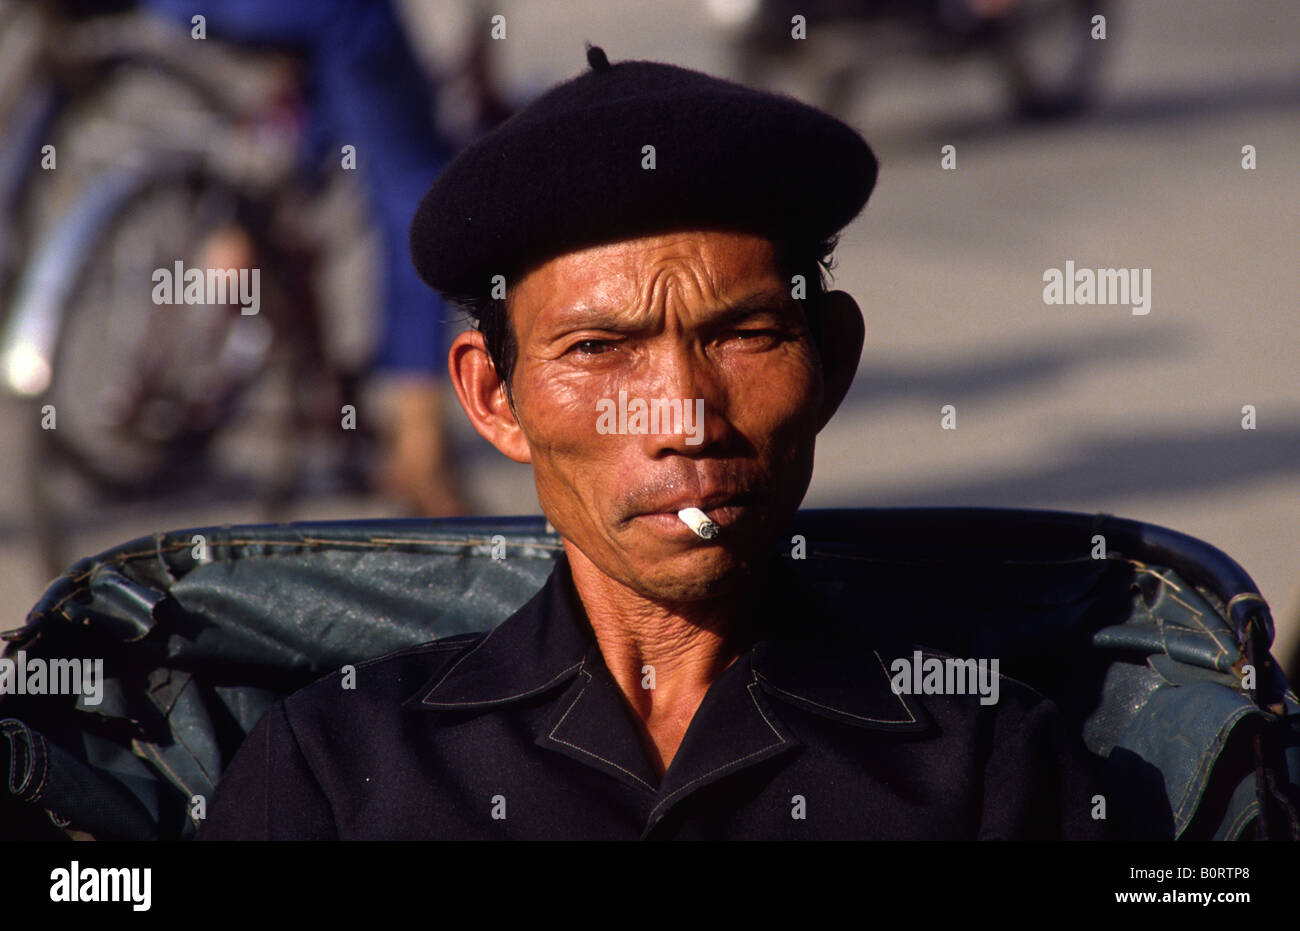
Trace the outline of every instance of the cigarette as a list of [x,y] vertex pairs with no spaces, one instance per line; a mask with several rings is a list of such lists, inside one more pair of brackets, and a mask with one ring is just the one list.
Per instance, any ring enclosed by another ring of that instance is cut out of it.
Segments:
[[698,536],[703,539],[711,539],[717,535],[720,529],[718,524],[711,520],[701,509],[694,507],[689,507],[677,512],[677,516]]

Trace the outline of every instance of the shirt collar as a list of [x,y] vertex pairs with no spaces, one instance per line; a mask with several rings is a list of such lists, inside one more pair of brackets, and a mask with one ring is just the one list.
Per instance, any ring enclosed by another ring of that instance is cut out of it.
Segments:
[[548,580],[538,593],[448,668],[434,677],[407,705],[433,710],[462,710],[491,707],[537,695],[572,679],[577,673],[595,638],[576,597],[566,556],[561,554]]
[[765,608],[753,651],[753,667],[756,681],[770,696],[831,719],[869,729],[916,731],[930,727],[930,719],[913,697],[895,694],[883,656],[863,632],[866,625],[852,617],[787,562],[774,557],[761,602]]
[[[929,727],[929,719],[914,697],[893,693],[890,674],[880,653],[857,634],[857,625],[781,559],[774,559],[759,602],[764,610],[755,621],[751,661],[754,679],[769,696],[839,722],[870,729],[914,731]],[[414,695],[406,705],[431,710],[466,710],[504,705],[552,690],[577,676],[597,642],[574,589],[567,559],[562,553],[544,587],[527,603]]]

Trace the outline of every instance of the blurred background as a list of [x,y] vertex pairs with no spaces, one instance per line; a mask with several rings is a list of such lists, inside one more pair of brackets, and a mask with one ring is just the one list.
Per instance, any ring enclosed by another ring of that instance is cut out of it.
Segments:
[[[883,163],[869,208],[841,237],[834,280],[864,308],[868,338],[855,389],[823,435],[807,506],[973,505],[1102,511],[1171,527],[1219,546],[1253,574],[1279,625],[1275,654],[1297,674],[1300,614],[1300,6],[1287,0],[808,0],[536,0],[284,3],[231,0],[198,25],[182,3],[0,1],[0,301],[3,329],[0,411],[0,628],[18,627],[52,575],[76,558],[154,531],[207,524],[463,513],[538,513],[531,475],[477,438],[437,375],[460,315],[412,288],[401,230],[419,193],[455,150],[553,83],[582,71],[586,40],[618,59],[657,59],[782,90],[829,109],[863,131]],[[1150,314],[1133,315],[1128,306],[1046,306],[1042,273],[1070,261],[1080,268],[1151,268]],[[152,272],[183,268],[260,267],[260,313],[244,315],[235,300],[182,307],[154,304]],[[956,406],[957,430],[940,429],[941,407]],[[1243,430],[1243,406],[1253,405],[1257,428]],[[1257,168],[1243,169],[1243,147],[1252,145]]]

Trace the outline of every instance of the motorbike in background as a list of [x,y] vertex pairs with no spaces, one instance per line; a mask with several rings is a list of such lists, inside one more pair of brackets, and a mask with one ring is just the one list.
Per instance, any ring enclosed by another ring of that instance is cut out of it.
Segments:
[[[1093,39],[1095,17],[1109,15],[1107,0],[708,0],[707,7],[713,19],[731,34],[736,72],[744,83],[768,85],[784,73],[801,68],[815,72],[815,104],[842,117],[847,115],[857,92],[878,60],[893,54],[918,54],[942,59],[983,58],[995,64],[1017,115],[1026,119],[1055,118],[1083,111],[1095,97],[1105,42]],[[807,41],[790,41],[801,21]]]

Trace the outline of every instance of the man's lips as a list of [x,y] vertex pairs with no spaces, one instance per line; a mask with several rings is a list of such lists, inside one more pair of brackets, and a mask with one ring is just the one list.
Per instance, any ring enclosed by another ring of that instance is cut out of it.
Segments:
[[652,514],[667,514],[675,516],[677,512],[689,507],[695,507],[707,512],[715,509],[744,506],[753,503],[756,496],[750,492],[740,492],[738,493],[714,493],[706,495],[692,494],[683,494],[662,502],[658,502],[635,516],[644,516]]
[[679,528],[689,535],[691,531],[677,516],[679,511],[689,507],[699,508],[713,521],[723,528],[733,525],[756,500],[757,496],[750,492],[736,494],[682,495],[665,502],[654,505],[653,509],[634,515],[634,519],[641,519],[663,524],[665,528]]

